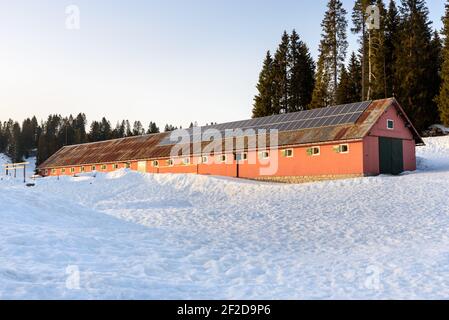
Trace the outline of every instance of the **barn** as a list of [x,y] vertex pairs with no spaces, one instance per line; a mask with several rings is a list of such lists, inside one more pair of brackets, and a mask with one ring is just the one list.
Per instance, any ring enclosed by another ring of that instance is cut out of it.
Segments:
[[[65,146],[37,168],[41,176],[70,176],[91,172],[109,172],[123,168],[154,174],[175,173],[226,176],[253,179],[287,181],[301,181],[342,178],[383,174],[398,174],[404,171],[416,171],[416,146],[425,144],[398,102],[393,98],[389,98],[271,116],[267,117],[220,124],[199,128],[193,128],[183,131],[182,136],[192,139],[173,140],[173,136],[179,133],[162,133],[77,145]],[[226,134],[206,138],[201,133],[198,139],[198,132],[211,132]],[[276,132],[275,139],[269,134],[265,136],[264,132]],[[255,140],[262,143],[250,143]]]

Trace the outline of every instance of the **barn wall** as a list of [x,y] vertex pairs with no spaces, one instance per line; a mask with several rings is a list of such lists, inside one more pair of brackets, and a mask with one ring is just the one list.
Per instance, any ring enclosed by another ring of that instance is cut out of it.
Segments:
[[[404,171],[412,171],[416,170],[416,154],[415,143],[413,135],[409,128],[406,127],[406,122],[399,116],[395,107],[391,105],[379,119],[375,125],[374,125],[369,134],[364,140],[364,173],[368,175],[375,175],[380,173],[379,164],[379,146],[378,137],[384,137],[395,138],[403,140]],[[395,125],[393,130],[389,130],[387,127],[387,120],[393,120]]]
[[379,160],[379,141],[378,137],[370,136],[364,137],[363,146],[364,160],[364,175],[377,175],[380,173]]
[[[233,154],[228,154],[226,163],[219,162],[219,156],[209,156],[209,162],[202,165],[200,157],[190,157],[190,164],[186,165],[182,163],[182,159],[176,159],[173,166],[168,165],[165,159],[159,160],[159,166],[155,166],[151,160],[146,161],[146,172],[157,174],[161,173],[188,174],[197,174],[236,177],[238,172],[240,178],[258,178],[262,176],[276,176],[280,177],[301,176],[340,175],[363,174],[364,170],[363,163],[364,145],[362,141],[348,143],[349,149],[349,153],[337,153],[334,148],[340,144],[336,143],[320,145],[320,154],[316,156],[309,155],[307,151],[311,146],[291,148],[294,156],[290,158],[283,155],[283,149],[270,151],[270,155],[269,160],[260,160],[258,152],[252,151],[248,153],[248,159],[245,161],[240,161],[237,170],[237,164]],[[77,166],[74,173],[72,173],[69,166],[64,174],[58,168],[55,174],[49,173],[49,175],[72,175],[81,173],[81,167]],[[114,171],[114,164],[107,164],[106,170],[101,169],[101,164],[96,164],[96,172],[109,172]],[[132,170],[138,170],[138,162],[133,160],[130,164]],[[85,166],[85,173],[91,172],[91,166]],[[120,169],[125,168],[125,163],[118,163]]]

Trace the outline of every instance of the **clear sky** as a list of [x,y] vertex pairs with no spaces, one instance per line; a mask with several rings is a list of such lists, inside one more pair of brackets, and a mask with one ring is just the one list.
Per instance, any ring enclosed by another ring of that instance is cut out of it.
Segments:
[[[118,119],[141,120],[145,125],[154,120],[161,126],[167,123],[185,126],[194,121],[201,125],[211,121],[222,122],[250,118],[257,79],[266,50],[275,50],[283,31],[295,28],[316,57],[321,30],[320,26],[327,0],[127,0],[0,0],[0,120],[11,118],[19,120],[35,114],[40,120],[52,112],[64,115],[85,112],[90,121],[105,116],[114,124]],[[74,4],[80,8],[80,30],[67,30],[66,25],[66,6]],[[444,6],[444,0],[427,0],[434,27],[440,29]],[[350,13],[354,0],[344,0],[345,9]],[[356,50],[355,37],[350,35],[351,50]]]

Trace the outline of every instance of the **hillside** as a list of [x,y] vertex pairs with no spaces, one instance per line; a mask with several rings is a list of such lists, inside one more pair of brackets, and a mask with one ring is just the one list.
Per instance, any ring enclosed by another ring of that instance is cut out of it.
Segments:
[[[0,287],[0,299],[21,298],[38,298],[177,299],[238,298],[245,299],[410,298],[447,298],[449,294],[449,187],[449,137],[426,139],[426,147],[418,148],[419,170],[396,177],[386,176],[298,185],[281,185],[212,177],[181,175],[145,175],[134,172],[121,171],[95,177],[41,179],[33,189],[11,179],[0,181]],[[72,287],[73,270],[80,270],[79,290]]]

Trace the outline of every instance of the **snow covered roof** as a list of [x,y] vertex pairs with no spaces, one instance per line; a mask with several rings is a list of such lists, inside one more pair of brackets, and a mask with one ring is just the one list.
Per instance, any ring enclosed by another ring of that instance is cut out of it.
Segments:
[[[77,145],[65,146],[38,167],[39,169],[94,164],[122,162],[140,160],[169,158],[174,143],[166,143],[171,133],[156,134],[124,138],[120,139]],[[336,141],[346,141],[361,140],[366,136],[382,115],[389,107],[394,106],[398,113],[402,117],[413,134],[417,144],[423,144],[424,142],[399,104],[394,98],[355,104],[360,110],[356,118],[351,119],[352,123],[347,123],[317,127],[289,130],[280,130],[278,142],[279,147],[315,144]],[[190,148],[192,154],[197,154],[192,143],[186,147]],[[211,141],[203,141],[202,146],[208,145]],[[281,129],[285,122],[278,121]],[[322,108],[322,110],[329,110],[336,107]],[[273,116],[280,119],[286,115]],[[220,142],[225,145],[225,138]],[[304,113],[309,111],[303,111],[296,114]],[[248,149],[247,144],[243,148]],[[269,140],[266,145],[269,146]]]

